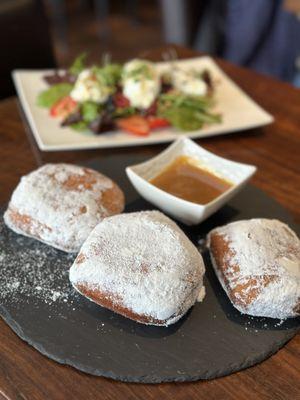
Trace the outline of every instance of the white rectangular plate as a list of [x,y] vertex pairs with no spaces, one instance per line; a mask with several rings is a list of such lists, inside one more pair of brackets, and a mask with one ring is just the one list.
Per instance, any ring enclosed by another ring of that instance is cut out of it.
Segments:
[[[190,59],[176,61],[180,66],[197,68],[201,69],[208,68],[216,82],[216,91],[215,95],[216,105],[216,112],[222,113],[222,120],[221,124],[215,124],[196,131],[181,133],[172,128],[155,131],[148,137],[139,137],[119,131],[96,135],[89,133],[83,133],[74,131],[68,127],[62,128],[59,120],[50,117],[48,111],[36,105],[36,100],[39,93],[47,87],[42,77],[52,70],[15,70],[12,75],[20,101],[34,136],[40,149],[45,151],[116,147],[142,145],[167,142],[177,139],[180,134],[192,138],[198,138],[229,133],[236,131],[248,129],[266,125],[273,122],[273,117],[258,105],[235,84],[217,65],[209,56]],[[169,66],[167,62],[156,63],[161,70]]]

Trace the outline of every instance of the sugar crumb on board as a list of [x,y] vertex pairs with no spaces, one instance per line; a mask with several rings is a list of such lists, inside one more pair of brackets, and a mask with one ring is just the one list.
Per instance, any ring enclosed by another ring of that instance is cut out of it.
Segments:
[[14,303],[23,301],[27,298],[32,298],[50,305],[57,302],[69,302],[71,294],[73,297],[74,292],[68,280],[68,270],[74,259],[74,255],[66,254],[50,247],[12,232],[6,227],[1,218],[0,225],[0,300],[2,304],[13,298]]

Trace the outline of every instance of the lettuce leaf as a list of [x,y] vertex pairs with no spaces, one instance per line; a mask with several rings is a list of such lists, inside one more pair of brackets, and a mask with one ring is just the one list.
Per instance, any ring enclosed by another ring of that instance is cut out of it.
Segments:
[[211,98],[199,96],[192,96],[176,93],[167,94],[160,95],[158,102],[158,115],[168,120],[172,125],[180,130],[185,131],[196,130],[202,128],[204,124],[217,123],[221,121],[221,116],[210,111],[213,104]]
[[68,83],[60,83],[53,85],[48,89],[45,90],[38,95],[37,100],[37,105],[41,107],[48,108],[52,107],[57,101],[66,96],[69,95],[73,87],[73,85]]
[[84,121],[80,121],[71,125],[69,126],[74,130],[80,132],[82,132],[88,130],[88,124]]
[[84,53],[81,53],[73,62],[69,69],[69,73],[76,76],[80,74],[86,67],[86,59],[87,55],[84,51]]
[[87,102],[82,103],[81,108],[81,114],[84,121],[88,123],[91,122],[96,119],[99,115],[101,110],[101,106],[99,104],[89,101],[85,101]]

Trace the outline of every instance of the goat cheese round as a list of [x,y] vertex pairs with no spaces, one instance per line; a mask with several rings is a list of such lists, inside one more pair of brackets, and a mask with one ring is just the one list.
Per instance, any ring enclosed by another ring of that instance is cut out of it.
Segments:
[[192,69],[188,70],[180,69],[175,69],[172,73],[172,82],[174,87],[181,92],[188,95],[197,96],[203,96],[207,94],[207,85],[200,75],[198,71]]
[[134,59],[124,65],[123,74],[123,94],[129,99],[131,106],[143,109],[149,108],[158,95],[160,90],[160,77],[153,63],[144,60]]
[[70,94],[72,98],[76,101],[80,102],[91,101],[101,104],[105,102],[111,93],[111,89],[106,85],[100,82],[99,81],[91,69],[84,69],[79,75],[76,81],[73,89]]

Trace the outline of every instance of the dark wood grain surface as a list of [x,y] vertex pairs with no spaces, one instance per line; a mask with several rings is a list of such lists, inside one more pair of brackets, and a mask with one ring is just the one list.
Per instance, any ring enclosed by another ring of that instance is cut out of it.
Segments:
[[[230,376],[211,381],[181,384],[167,384],[153,385],[127,384],[87,375],[49,360],[21,341],[1,319],[0,324],[0,399],[19,400],[39,400],[82,399],[87,400],[168,399],[173,400],[186,399],[236,399],[240,400],[263,399],[300,399],[300,339],[299,335],[293,339],[279,352],[261,364]],[[275,123],[267,127],[218,137],[203,139],[199,141],[204,147],[220,155],[237,161],[253,163],[259,168],[252,182],[273,197],[291,212],[296,222],[300,223],[300,91],[288,85],[221,61],[217,61],[232,78],[260,104],[275,117]],[[0,103],[0,204],[7,202],[11,193],[21,176],[45,162],[55,162],[62,161],[78,163],[97,157],[106,157],[111,153],[124,155],[133,149],[113,149],[48,153],[39,151],[20,116],[16,98],[10,98]],[[136,152],[150,157],[167,146],[156,146],[136,148]],[[159,60],[166,47],[145,52],[141,56]],[[180,57],[190,57],[198,54],[188,49],[176,48]]]

